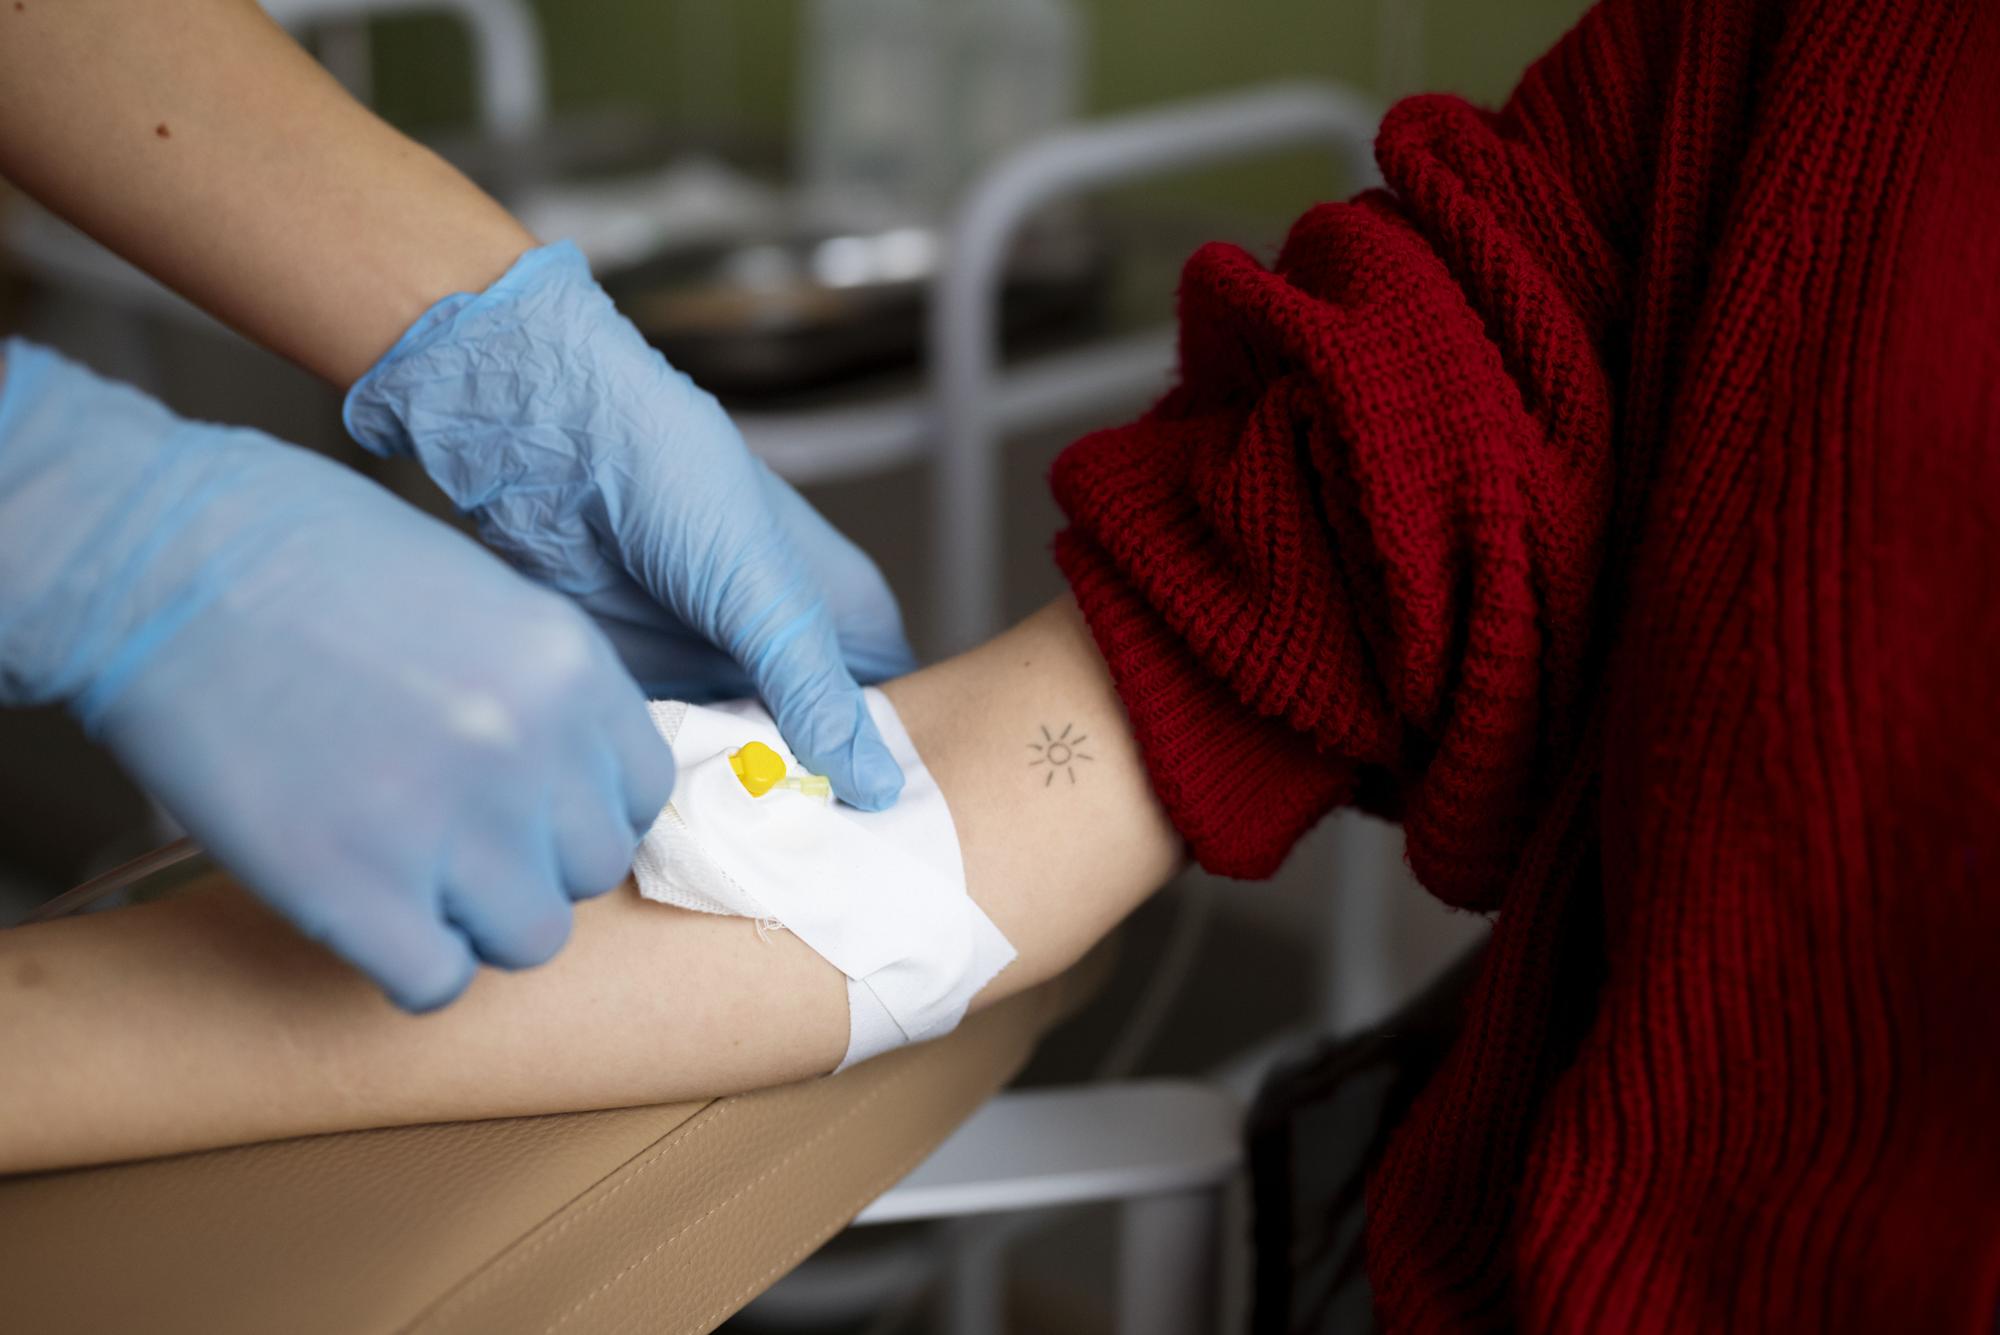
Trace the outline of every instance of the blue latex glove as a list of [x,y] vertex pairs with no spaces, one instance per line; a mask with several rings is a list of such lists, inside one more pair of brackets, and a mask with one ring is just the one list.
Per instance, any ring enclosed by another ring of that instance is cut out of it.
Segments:
[[486,542],[531,576],[574,597],[606,627],[639,681],[656,694],[702,699],[754,686],[802,762],[829,776],[839,797],[868,810],[888,806],[901,791],[902,774],[872,725],[856,680],[893,675],[913,666],[892,597],[873,564],[749,454],[720,405],[664,361],[612,305],[573,246],[558,244],[531,251],[485,293],[449,297],[428,311],[349,393],[345,421],[356,440],[381,454],[412,454],[477,526]]
[[137,391],[101,380],[49,352],[18,341],[7,343],[0,387],[0,704],[65,703],[208,850],[296,924],[372,975],[401,1006],[426,1010],[456,997],[474,972],[474,955],[513,968],[544,961],[565,941],[572,899],[613,887],[672,788],[672,754],[650,723],[641,695],[598,630],[566,600],[537,587],[468,540],[337,465],[254,432],[183,421]]

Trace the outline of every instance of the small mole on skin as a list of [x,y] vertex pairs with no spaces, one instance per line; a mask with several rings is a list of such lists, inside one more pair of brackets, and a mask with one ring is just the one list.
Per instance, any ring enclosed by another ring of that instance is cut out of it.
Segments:
[[22,988],[31,988],[45,981],[47,975],[45,967],[38,961],[31,959],[20,962],[15,968],[15,983]]
[[157,137],[164,139],[170,137],[170,129],[165,123],[161,123],[156,126],[155,132]]

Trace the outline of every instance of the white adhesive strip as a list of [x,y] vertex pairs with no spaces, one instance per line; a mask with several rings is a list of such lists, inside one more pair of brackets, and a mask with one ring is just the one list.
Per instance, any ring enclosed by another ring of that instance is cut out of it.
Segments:
[[1015,950],[966,892],[962,859],[948,806],[886,696],[872,689],[865,693],[872,717],[905,774],[904,794],[888,811],[869,813],[779,788],[753,799],[727,763],[729,754],[753,739],[773,748],[795,773],[798,767],[767,713],[747,700],[708,708],[661,701],[653,706],[654,720],[673,747],[679,769],[673,799],[640,847],[633,867],[641,895],[684,908],[776,921],[849,977],[850,1041],[841,1069],[896,1046],[940,1036],[956,1026],[973,996],[1015,957]]

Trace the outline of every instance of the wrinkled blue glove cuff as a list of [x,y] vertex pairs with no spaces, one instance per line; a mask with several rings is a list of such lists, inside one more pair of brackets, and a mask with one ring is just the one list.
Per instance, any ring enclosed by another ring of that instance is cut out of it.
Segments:
[[[624,574],[604,553],[615,542],[633,438],[670,432],[676,415],[690,419],[713,402],[661,361],[595,282],[581,253],[567,241],[530,250],[485,292],[445,297],[415,323],[348,393],[342,414],[352,438],[377,455],[412,455],[461,511],[473,517],[485,542],[542,582],[577,597],[619,586]],[[663,420],[637,424],[620,415],[621,386],[641,377],[665,396]]]
[[480,293],[454,293],[441,299],[419,317],[350,389],[343,402],[343,422],[353,440],[380,457],[417,457],[418,444],[405,419],[406,387],[402,382],[408,368],[445,341],[477,342],[489,332],[483,326],[512,308],[537,302],[538,293],[553,287],[597,289],[586,260],[573,242],[559,241],[525,251],[498,280]]

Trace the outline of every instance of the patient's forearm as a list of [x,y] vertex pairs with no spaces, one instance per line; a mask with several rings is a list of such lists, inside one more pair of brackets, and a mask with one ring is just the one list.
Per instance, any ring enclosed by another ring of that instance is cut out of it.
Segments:
[[648,905],[624,888],[579,909],[570,947],[548,967],[516,974],[483,973],[457,1004],[433,1016],[412,1017],[394,1009],[368,981],[305,940],[244,893],[230,889],[0,935],[0,1171],[132,1157],[336,1129],[663,1101],[772,1082],[830,1065],[846,1032],[841,980],[793,938],[760,941],[751,924]]
[[[570,1110],[708,1096],[823,1073],[837,1063],[848,1038],[844,982],[837,972],[788,933],[761,936],[751,922],[678,911],[640,900],[628,887],[579,908],[572,942],[550,966],[518,974],[484,973],[456,1005],[421,1018],[395,1011],[370,985],[237,891],[208,894],[0,934],[0,1172],[134,1156],[334,1129]],[[1065,600],[980,649],[886,688],[954,811],[972,893],[1021,954],[981,995],[982,1004],[1052,976],[1078,957],[1178,865],[1179,843],[1151,795],[1117,701],[1078,615]],[[1063,766],[1048,765],[1043,729],[1073,741]]]

